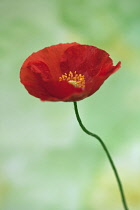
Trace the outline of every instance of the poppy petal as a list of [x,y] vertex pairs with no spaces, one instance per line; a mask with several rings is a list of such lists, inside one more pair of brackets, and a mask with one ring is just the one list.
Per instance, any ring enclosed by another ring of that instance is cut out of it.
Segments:
[[72,43],[63,44],[53,45],[49,47],[47,47],[37,52],[32,54],[30,58],[30,59],[34,59],[36,56],[36,60],[40,60],[47,64],[47,65],[50,70],[52,76],[56,81],[57,79],[61,74],[60,65],[60,60],[62,55],[66,49],[72,46],[78,45],[78,43],[74,42]]
[[33,72],[30,68],[26,67],[27,68],[22,68],[21,72],[20,73],[21,82],[25,87],[30,94],[34,96],[43,100],[44,99],[51,100],[54,98],[52,97],[51,97],[46,88],[42,79],[41,75],[38,73]]
[[108,53],[96,47],[87,45],[77,45],[75,46],[69,47],[64,53],[61,59],[60,65],[62,72],[63,73],[67,73],[70,71],[74,72],[75,71],[78,73],[84,74],[85,76],[87,75],[91,77],[92,77],[98,74],[104,62],[108,56]]
[[83,90],[81,88],[77,88],[65,81],[60,82],[56,81],[49,81],[47,84],[47,90],[51,96],[56,96],[54,97],[58,98],[58,101],[71,101],[71,98],[74,98],[72,97],[78,95],[82,94]]
[[20,73],[21,81],[30,94],[41,99],[41,100],[45,100],[60,101],[62,100],[67,101],[69,97],[69,101],[71,97],[71,96],[79,94],[83,91],[82,90],[81,88],[77,88],[65,81],[59,82],[60,81],[55,81],[51,79],[50,80],[50,75],[48,73],[49,71],[47,65],[41,62],[29,62],[28,66],[26,68],[22,68]]

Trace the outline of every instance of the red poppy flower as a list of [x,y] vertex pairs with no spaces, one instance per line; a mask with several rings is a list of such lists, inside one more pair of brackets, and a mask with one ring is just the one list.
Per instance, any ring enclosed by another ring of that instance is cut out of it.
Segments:
[[21,68],[20,75],[21,82],[25,87],[30,94],[44,101],[76,101],[81,100],[91,95],[97,91],[103,83],[109,76],[120,68],[120,62],[114,67],[112,60],[107,52],[96,47],[88,45],[83,45],[76,43],[67,43],[65,44],[60,44],[47,47],[37,52],[32,54],[26,59]]

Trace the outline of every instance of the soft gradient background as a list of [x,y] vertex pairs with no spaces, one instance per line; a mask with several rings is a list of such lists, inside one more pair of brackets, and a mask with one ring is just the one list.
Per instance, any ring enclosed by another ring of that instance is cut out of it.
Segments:
[[140,4],[138,0],[128,1],[130,0],[100,0],[96,1],[90,0],[10,0],[0,0],[0,210],[102,210],[123,210],[117,184],[114,175],[107,159],[99,143],[94,139],[84,134],[80,129],[75,117],[72,103],[61,103],[41,102],[40,100],[29,95],[19,81],[19,71],[23,62],[31,53],[53,44],[75,41],[81,43],[94,45],[105,50],[111,54],[115,64],[120,60],[122,61],[122,68],[108,79],[98,92],[92,96],[78,103],[81,116],[86,127],[102,137],[110,150],[122,180],[125,190],[130,210],[140,210],[140,64]]

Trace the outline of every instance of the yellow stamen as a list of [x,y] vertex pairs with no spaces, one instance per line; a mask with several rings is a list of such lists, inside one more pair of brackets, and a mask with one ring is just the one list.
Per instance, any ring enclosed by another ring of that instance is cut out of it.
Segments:
[[75,72],[71,72],[71,71],[67,74],[68,73],[64,73],[60,78],[59,76],[59,81],[66,81],[74,86],[78,88],[85,88],[85,79],[84,75],[80,74],[77,74],[76,70]]

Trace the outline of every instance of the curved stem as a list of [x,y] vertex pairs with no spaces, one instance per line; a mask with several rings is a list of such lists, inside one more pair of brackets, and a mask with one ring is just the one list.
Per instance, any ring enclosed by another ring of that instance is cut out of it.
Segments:
[[113,161],[111,156],[106,146],[102,140],[98,135],[94,134],[86,129],[82,122],[80,117],[79,114],[77,104],[77,102],[74,102],[74,108],[77,120],[80,126],[85,133],[95,138],[99,141],[103,148],[107,156],[112,168],[115,175],[115,179],[116,178],[120,193],[122,201],[124,208],[124,210],[129,210],[127,205],[126,200],[124,193],[123,187],[121,181],[119,177],[118,172]]

